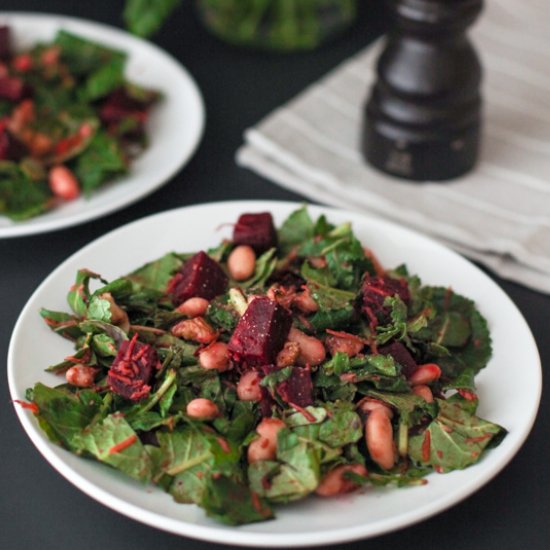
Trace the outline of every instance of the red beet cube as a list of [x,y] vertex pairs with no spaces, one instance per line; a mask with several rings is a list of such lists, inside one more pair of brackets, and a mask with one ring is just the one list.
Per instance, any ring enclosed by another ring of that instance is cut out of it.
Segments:
[[313,404],[313,384],[311,378],[311,374],[309,369],[298,367],[294,367],[289,378],[277,386],[277,392],[284,401],[292,405],[296,405],[300,407],[305,407]]
[[269,212],[264,212],[255,214],[249,213],[242,214],[234,227],[233,236],[233,242],[237,245],[249,245],[258,253],[262,253],[271,248],[277,246],[278,239],[272,216]]
[[99,111],[99,115],[102,121],[107,125],[117,124],[129,118],[133,118],[138,123],[143,124],[147,117],[147,110],[152,103],[149,101],[140,101],[130,96],[123,88],[119,88],[109,95],[103,102]]
[[174,305],[179,305],[191,297],[200,297],[209,300],[225,292],[228,282],[228,278],[218,263],[207,255],[204,251],[200,251],[191,258],[185,262],[181,269],[170,281],[168,285],[168,293],[171,294]]
[[407,304],[410,300],[410,294],[407,281],[404,279],[395,279],[388,276],[367,276],[363,280],[361,291],[361,310],[375,326],[379,322],[387,322],[389,319],[390,309],[384,306],[384,302],[387,297],[399,296]]
[[4,25],[0,27],[0,60],[5,61],[11,58],[12,54],[11,48],[10,27]]
[[417,370],[417,363],[406,347],[400,342],[392,342],[391,344],[378,348],[378,353],[385,355],[390,355],[394,360],[397,363],[402,367],[402,371],[406,378],[408,378]]
[[287,338],[292,322],[291,314],[284,307],[264,296],[259,296],[252,301],[239,321],[229,341],[229,349],[233,359],[239,362],[246,362],[248,366],[265,365],[274,363],[277,355],[282,348]]
[[3,129],[0,128],[0,160],[4,160],[17,161],[26,155],[28,151],[27,147],[5,128]]
[[111,390],[125,398],[133,401],[137,401],[148,396],[151,388],[149,383],[155,370],[160,368],[160,363],[155,349],[148,344],[137,342],[137,334],[130,340],[125,340],[120,346],[108,373],[108,382]]
[[0,77],[0,98],[12,101],[20,101],[32,95],[32,92],[29,86],[22,81],[19,77],[7,76]]

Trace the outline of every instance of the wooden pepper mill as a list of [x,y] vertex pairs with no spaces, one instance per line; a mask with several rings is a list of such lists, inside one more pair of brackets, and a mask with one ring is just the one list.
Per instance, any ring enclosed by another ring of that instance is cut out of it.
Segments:
[[420,181],[440,181],[457,177],[470,170],[477,160],[480,140],[481,99],[480,94],[481,67],[477,54],[466,36],[466,29],[478,16],[482,8],[482,0],[389,0],[395,22],[377,64],[377,78],[366,106],[363,139],[364,154],[369,162],[378,169],[398,177]]

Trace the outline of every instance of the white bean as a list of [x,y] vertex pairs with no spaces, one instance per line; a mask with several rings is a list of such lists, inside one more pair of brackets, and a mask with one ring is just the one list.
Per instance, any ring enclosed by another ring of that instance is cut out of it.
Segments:
[[433,394],[429,386],[423,384],[419,384],[412,388],[412,393],[424,399],[427,403],[431,403],[434,401]]
[[262,393],[260,384],[261,380],[261,377],[258,372],[252,370],[243,374],[237,384],[237,394],[240,400],[245,401],[252,401],[257,402],[262,399]]
[[377,408],[370,412],[367,418],[365,428],[365,436],[367,448],[372,459],[375,462],[382,468],[387,470],[392,468],[395,462],[395,445],[393,439],[393,432],[390,418],[386,412],[381,408]]
[[260,437],[252,441],[249,446],[247,452],[247,458],[249,463],[251,463],[262,460],[273,460],[276,456],[276,446],[272,444],[270,440],[264,437],[260,436]]
[[409,382],[412,386],[428,384],[440,378],[441,374],[441,369],[437,364],[433,363],[426,363],[428,364],[419,365],[412,375],[409,378]]
[[199,363],[202,368],[215,370],[222,372],[229,370],[231,366],[228,348],[227,344],[222,342],[214,342],[199,352]]
[[268,439],[276,444],[277,440],[277,435],[280,430],[286,427],[286,425],[281,419],[265,417],[261,421],[256,428],[256,430],[259,435]]
[[322,342],[317,338],[308,335],[292,326],[288,336],[288,341],[298,343],[300,347],[300,353],[297,360],[298,364],[303,365],[309,364],[311,366],[315,366],[321,363],[326,358],[326,351]]
[[111,293],[107,292],[102,294],[98,297],[110,303],[109,309],[111,314],[111,322],[112,324],[120,327],[124,332],[128,332],[130,327],[129,318],[127,312],[120,307],[115,301]]
[[367,470],[362,464],[352,464],[338,466],[326,474],[320,482],[315,492],[317,495],[325,497],[329,496],[333,496],[350,492],[358,488],[358,485],[352,480],[346,478],[345,474],[348,472],[352,472],[360,476],[367,477]]
[[94,384],[94,380],[96,372],[97,372],[95,368],[88,366],[80,364],[76,364],[68,369],[65,374],[67,382],[73,386],[82,387],[92,387]]
[[235,247],[229,255],[227,262],[227,267],[232,278],[238,281],[243,281],[250,278],[255,272],[256,254],[253,248],[248,245],[240,245]]
[[187,404],[186,411],[188,416],[201,420],[211,420],[215,418],[219,415],[219,410],[216,404],[209,399],[201,398],[196,398],[191,401]]
[[171,333],[175,336],[188,340],[195,341],[204,344],[209,344],[217,338],[217,333],[209,323],[202,317],[196,317],[192,319],[187,319],[179,322],[171,328]]
[[209,305],[209,301],[204,298],[198,297],[192,297],[185,301],[176,308],[177,311],[188,317],[192,318],[204,315]]

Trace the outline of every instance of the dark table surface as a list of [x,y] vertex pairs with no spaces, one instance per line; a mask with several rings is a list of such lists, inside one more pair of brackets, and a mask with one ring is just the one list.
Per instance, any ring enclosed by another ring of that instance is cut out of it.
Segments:
[[[31,293],[59,263],[90,241],[127,222],[173,207],[217,200],[256,198],[263,199],[298,200],[303,199],[235,165],[234,158],[244,130],[372,40],[383,29],[384,23],[379,3],[363,1],[359,23],[344,37],[314,53],[285,56],[267,55],[231,48],[210,37],[194,18],[191,2],[184,2],[184,6],[155,39],[158,44],[177,57],[195,77],[203,93],[207,108],[206,132],[197,153],[188,165],[166,185],[145,200],[116,213],[80,226],[37,236],[0,241],[0,304],[3,315],[0,331],[1,356],[6,357],[11,332],[18,315]],[[175,536],[138,523],[99,504],[70,484],[45,461],[31,443],[16,418],[4,375],[0,393],[1,488],[0,493],[0,546],[3,550],[22,549],[57,550],[181,548],[198,549],[212,548],[216,545]],[[517,455],[499,476],[461,504],[422,523],[378,538],[341,545],[350,548],[422,549],[443,547],[449,550],[549,548],[548,521],[550,517],[550,410],[544,393],[539,415],[530,437]],[[2,0],[2,10],[45,11],[77,16],[120,26],[121,1]],[[491,275],[513,300],[526,318],[536,338],[544,367],[550,365],[550,298]],[[521,376],[522,365],[517,365],[517,375]]]

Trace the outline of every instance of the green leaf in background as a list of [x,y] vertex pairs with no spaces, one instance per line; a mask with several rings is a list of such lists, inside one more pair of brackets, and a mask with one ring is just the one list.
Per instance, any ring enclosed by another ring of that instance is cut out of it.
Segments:
[[450,402],[437,399],[439,414],[428,426],[424,432],[410,438],[410,444],[409,449],[411,458],[421,465],[430,465],[440,472],[447,472],[457,469],[462,469],[478,461],[486,448],[499,442],[506,433],[502,427],[478,417],[468,410],[469,403],[465,402],[464,407],[461,401],[457,400]]
[[81,100],[86,102],[95,101],[106,96],[121,86],[124,80],[124,76],[125,58],[115,57],[109,62],[101,66],[88,77],[80,93]]
[[264,521],[273,517],[273,513],[268,503],[245,485],[223,475],[218,477],[212,477],[207,480],[206,489],[200,504],[209,516],[223,523],[231,525],[238,525],[260,521]]
[[77,439],[82,448],[91,454],[98,460],[111,466],[123,472],[133,478],[146,483],[151,481],[153,477],[153,463],[147,451],[132,428],[122,414],[113,414],[86,428]]
[[157,260],[148,263],[128,275],[128,279],[139,286],[164,292],[166,289],[168,282],[174,274],[182,265],[182,261],[179,256],[174,253],[168,253]]
[[305,410],[309,414],[306,416],[300,412],[293,413],[284,420],[287,426],[292,428],[302,426],[320,423],[324,421],[327,416],[327,410],[323,407],[306,406]]
[[352,410],[347,403],[330,407],[330,416],[321,424],[319,432],[319,439],[327,445],[333,448],[337,448],[360,440],[363,434],[363,426],[359,415]]
[[240,316],[234,308],[232,304],[228,299],[228,295],[226,294],[213,299],[210,303],[206,313],[206,320],[216,328],[220,329],[227,332],[232,332],[236,326],[240,318]]
[[87,316],[88,305],[90,298],[89,282],[93,279],[100,279],[100,275],[87,269],[82,269],[77,272],[75,282],[71,287],[67,296],[67,300],[70,307],[76,315],[82,318]]
[[312,238],[314,235],[314,225],[305,206],[291,213],[287,219],[283,223],[278,232],[279,249],[283,255],[287,254],[295,246],[299,245],[305,240]]
[[100,130],[95,135],[88,147],[81,155],[76,158],[74,165],[74,171],[82,187],[83,193],[88,194],[115,176],[121,175],[127,172],[128,168],[127,162],[121,149],[116,140],[104,131]]
[[319,333],[324,332],[328,327],[337,330],[346,328],[352,321],[355,315],[355,308],[350,304],[341,309],[319,310],[309,317],[308,321],[316,332]]
[[439,287],[424,287],[421,292],[424,299],[435,307],[437,314],[425,329],[421,330],[415,335],[415,339],[427,342],[440,348],[448,349],[451,353],[437,355],[433,358],[442,369],[445,376],[451,379],[455,378],[466,369],[472,369],[476,373],[486,366],[492,352],[491,339],[486,321],[476,308],[474,302],[458,294],[447,288]]
[[318,485],[320,477],[320,464],[321,460],[319,448],[298,436],[295,432],[284,428],[278,434],[277,462],[263,461],[254,462],[249,465],[248,472],[251,489],[272,502],[288,502],[302,498],[314,491]]
[[96,295],[93,295],[90,300],[87,312],[87,318],[95,320],[102,321],[106,323],[110,323],[112,315],[111,314],[111,303],[107,300],[103,299]]
[[147,37],[158,31],[163,23],[180,4],[182,0],[126,0],[123,16],[125,24],[130,31],[138,36]]
[[94,406],[82,403],[77,396],[61,389],[50,388],[38,382],[32,390],[32,399],[39,409],[38,417],[42,426],[48,426],[47,432],[50,437],[55,437],[54,441],[58,442],[64,446],[77,453],[82,450],[80,444],[76,441],[80,433],[92,420],[98,409]]
[[62,336],[71,340],[74,340],[80,337],[82,333],[78,326],[79,320],[73,315],[63,312],[54,311],[43,308],[40,309],[41,316],[52,331]]
[[175,476],[199,464],[206,462],[211,463],[212,459],[212,455],[209,442],[205,435],[199,430],[187,427],[173,432],[168,432],[158,433],[157,437],[164,456],[163,468],[164,472],[172,476]]
[[62,48],[61,58],[68,64],[70,69],[73,74],[85,77],[99,69],[110,62],[114,59],[118,59],[123,61],[127,58],[125,53],[105,46],[61,29],[56,36],[54,43]]
[[241,288],[251,288],[263,286],[274,270],[277,263],[276,252],[276,248],[272,248],[265,252],[256,260],[255,271],[250,279],[240,284]]
[[13,220],[20,221],[37,215],[48,209],[48,202],[51,196],[46,181],[35,181],[22,171],[20,169],[17,164],[6,161],[0,161],[0,214],[6,215]]

